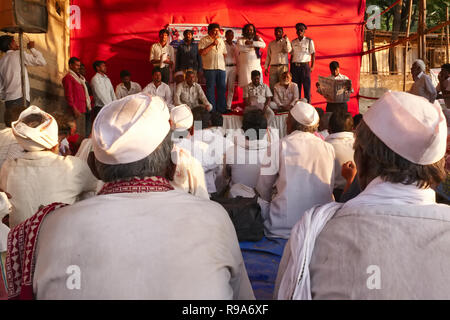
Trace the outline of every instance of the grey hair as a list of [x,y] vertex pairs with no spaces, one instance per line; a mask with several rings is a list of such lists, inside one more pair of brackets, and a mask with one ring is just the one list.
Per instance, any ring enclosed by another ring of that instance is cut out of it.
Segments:
[[413,62],[413,66],[414,64],[418,64],[416,65],[423,71],[427,70],[426,69],[426,66],[423,60],[419,59],[417,59]]
[[315,124],[317,125],[310,126],[306,126],[302,124],[298,123],[300,122],[294,121],[297,123],[294,126],[295,130],[312,133],[316,132],[319,126],[319,123]]
[[148,156],[140,160],[130,163],[114,165],[105,164],[100,162],[96,159],[95,164],[98,175],[103,182],[111,182],[121,180],[129,180],[135,177],[142,178],[156,176],[167,178],[167,169],[169,168],[171,160],[171,152],[173,148],[172,135],[172,131],[170,131],[158,147]]

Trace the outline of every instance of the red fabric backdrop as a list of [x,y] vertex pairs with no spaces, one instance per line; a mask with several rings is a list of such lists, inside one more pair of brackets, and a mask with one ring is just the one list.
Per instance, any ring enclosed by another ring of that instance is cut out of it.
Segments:
[[[72,30],[71,35],[71,55],[79,57],[86,66],[89,80],[93,75],[92,63],[96,60],[106,60],[108,67],[108,74],[114,86],[120,82],[119,75],[120,70],[127,69],[132,73],[132,79],[140,83],[143,88],[151,81],[151,65],[149,61],[150,45],[158,40],[158,31],[171,23],[207,23],[216,22],[225,27],[240,27],[249,22],[255,24],[258,34],[268,43],[274,39],[273,28],[281,25],[291,40],[296,38],[294,25],[298,22],[304,22],[308,27],[306,35],[314,40],[316,48],[316,65],[312,75],[312,103],[316,106],[325,107],[325,99],[316,92],[315,85],[319,75],[329,76],[329,64],[333,60],[339,61],[341,73],[347,75],[352,80],[355,91],[349,103],[349,110],[353,113],[358,113],[357,95],[359,91],[359,78],[363,40],[363,27],[365,0],[338,0],[334,1],[324,0],[248,0],[244,2],[236,0],[200,0],[187,2],[179,0],[168,1],[152,0],[145,1],[125,0],[73,0],[70,4],[79,6],[81,10],[81,28]],[[263,51],[262,64],[265,60],[267,46]]]

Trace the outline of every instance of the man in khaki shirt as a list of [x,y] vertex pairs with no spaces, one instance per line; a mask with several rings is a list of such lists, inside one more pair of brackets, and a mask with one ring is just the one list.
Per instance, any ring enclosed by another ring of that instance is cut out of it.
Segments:
[[[283,34],[283,27],[276,27],[274,31],[275,39],[269,43],[265,65],[265,75],[269,77],[269,84],[270,88],[273,92],[275,85],[280,82],[282,73],[289,71],[288,61],[288,54],[292,51],[292,47],[289,39],[286,34]],[[270,67],[270,73],[268,72]]]
[[[220,26],[216,23],[208,24],[208,35],[202,38],[199,43],[199,52],[202,57],[203,68],[206,81],[206,97],[213,106],[213,110],[222,113],[226,113],[226,79],[225,58],[227,51],[224,41],[220,37]],[[217,87],[217,102],[215,96],[215,87]]]

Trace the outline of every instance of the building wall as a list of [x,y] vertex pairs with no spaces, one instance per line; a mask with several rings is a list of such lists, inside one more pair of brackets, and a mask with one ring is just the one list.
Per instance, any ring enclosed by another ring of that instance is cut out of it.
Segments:
[[[36,49],[42,53],[48,64],[43,67],[27,67],[30,81],[30,88],[31,103],[49,112],[53,112],[65,108],[64,93],[61,81],[68,70],[69,48],[70,41],[69,18],[69,1],[65,0],[48,0],[48,32],[44,34],[24,34],[25,43],[34,40]],[[3,124],[4,103],[0,102],[0,120]],[[18,39],[18,35],[14,36]]]

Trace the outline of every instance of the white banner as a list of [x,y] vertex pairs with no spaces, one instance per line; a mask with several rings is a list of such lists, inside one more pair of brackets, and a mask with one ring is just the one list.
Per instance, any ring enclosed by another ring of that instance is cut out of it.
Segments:
[[[208,35],[208,24],[169,24],[167,28],[169,31],[169,43],[176,48],[183,39],[183,32],[186,30],[193,30],[193,38],[194,42],[198,42],[204,36]],[[221,27],[220,33],[221,37],[225,40],[225,34],[227,30],[232,30],[234,33],[234,41],[235,41],[242,36],[242,27]]]

